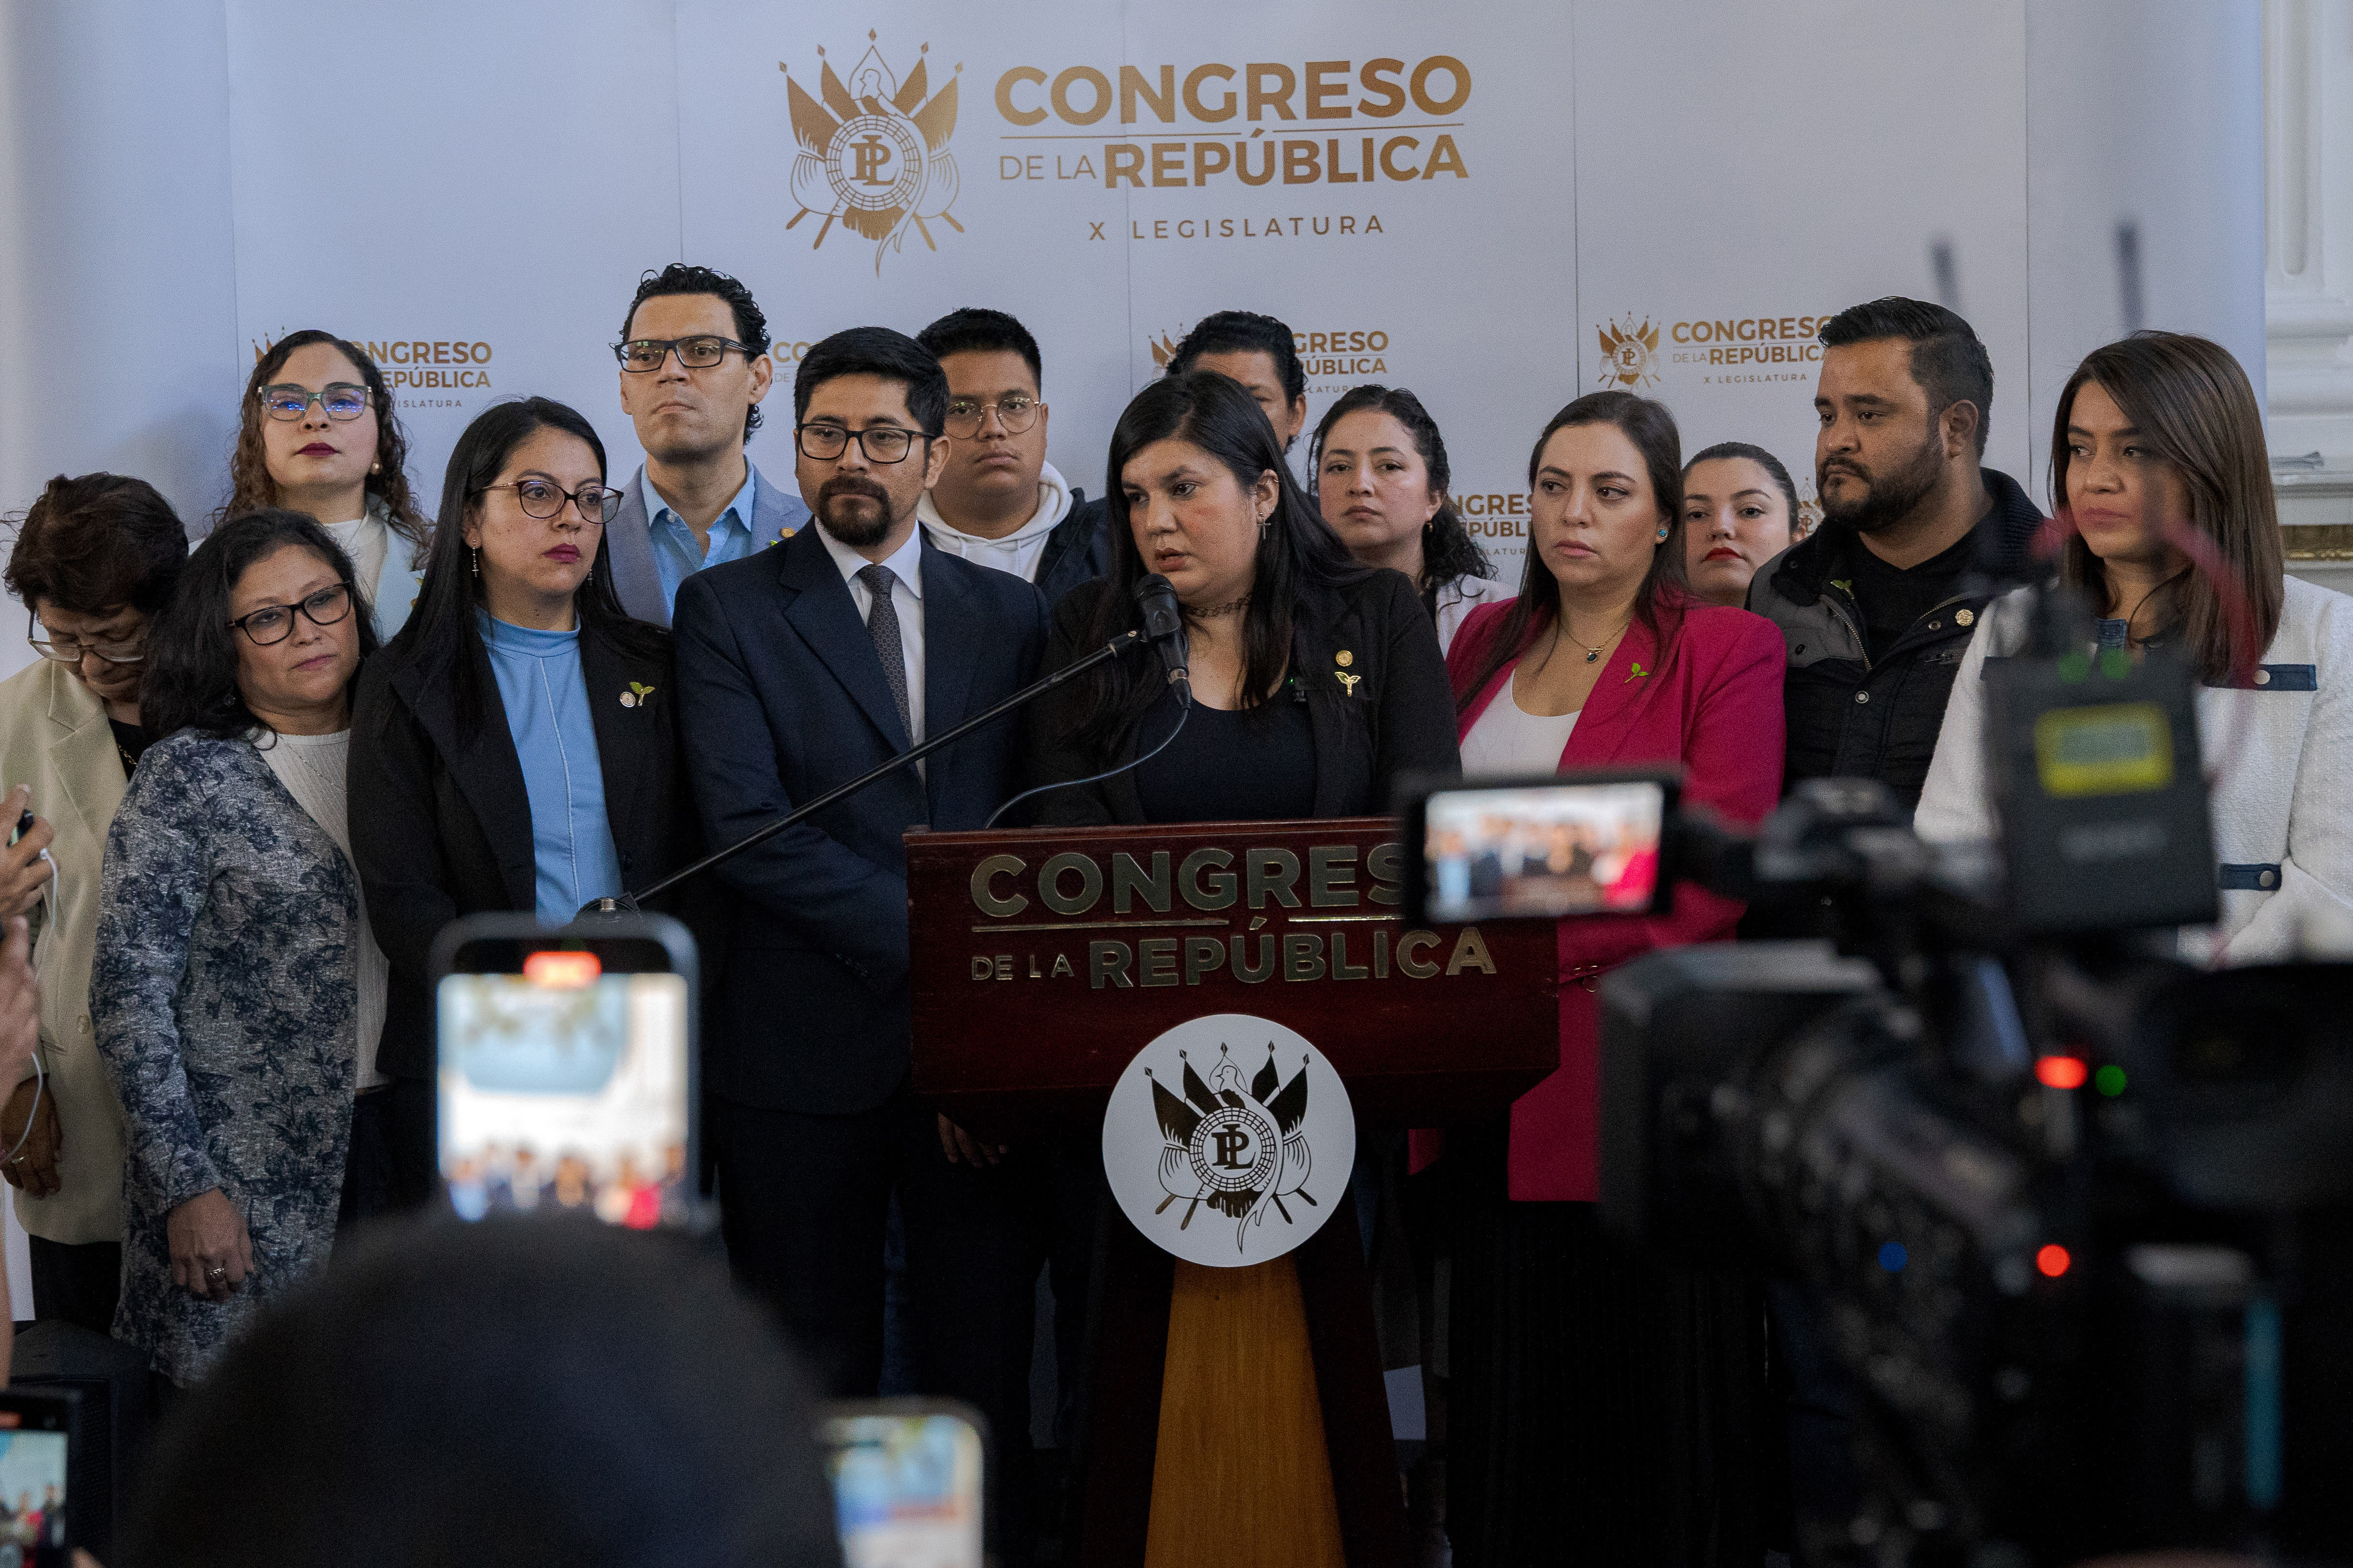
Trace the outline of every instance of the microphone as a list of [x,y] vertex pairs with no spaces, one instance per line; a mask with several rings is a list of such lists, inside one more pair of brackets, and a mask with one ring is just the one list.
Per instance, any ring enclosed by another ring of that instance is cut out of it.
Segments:
[[1146,574],[1133,590],[1143,616],[1143,637],[1156,645],[1169,683],[1189,693],[1188,646],[1181,612],[1173,586],[1164,574]]

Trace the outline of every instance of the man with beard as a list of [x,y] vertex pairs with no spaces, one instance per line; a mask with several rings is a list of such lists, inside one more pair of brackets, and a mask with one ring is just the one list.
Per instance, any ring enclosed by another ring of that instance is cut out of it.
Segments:
[[1966,320],[1936,304],[1892,296],[1845,310],[1822,325],[1816,470],[1825,524],[1757,572],[1747,606],[1780,625],[1788,643],[1786,785],[1825,775],[1882,780],[1909,810],[1915,807],[1932,759],[1955,671],[1987,601],[2022,575],[2042,515],[2013,479],[1980,466],[1992,389],[1990,358]]
[[647,460],[624,488],[623,510],[606,530],[615,589],[628,615],[638,619],[669,626],[680,583],[696,572],[755,552],[797,531],[808,519],[805,504],[765,480],[745,454],[774,374],[765,317],[744,283],[710,268],[675,262],[659,273],[647,272],[638,286],[616,345],[622,405],[631,417]]
[[[904,1223],[913,1376],[920,1393],[960,1398],[981,1409],[1000,1438],[986,1510],[992,1550],[1027,1560],[1028,1370],[1034,1272],[1010,1182],[989,1151],[915,1100],[911,1088],[905,828],[977,829],[1018,788],[1019,725],[991,727],[864,790],[722,868],[740,908],[705,1035],[704,1074],[725,1241],[738,1277],[778,1309],[831,1395],[873,1397],[883,1363],[885,1215],[895,1189]],[[797,484],[816,520],[778,547],[689,577],[676,600],[677,678],[698,805],[711,843],[728,844],[1008,696],[1033,679],[1046,641],[1046,605],[1030,583],[940,551],[918,525],[918,502],[945,465],[948,384],[935,357],[901,332],[869,326],[835,333],[807,353],[794,384]]]

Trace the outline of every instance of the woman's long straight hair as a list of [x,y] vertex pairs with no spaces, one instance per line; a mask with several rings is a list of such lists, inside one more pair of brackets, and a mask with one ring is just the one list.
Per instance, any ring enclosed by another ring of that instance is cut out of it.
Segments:
[[[390,646],[389,656],[398,663],[433,671],[450,687],[459,734],[470,741],[479,732],[490,711],[491,672],[476,616],[483,605],[481,584],[464,538],[465,528],[484,488],[494,481],[517,447],[543,428],[575,436],[593,450],[602,481],[607,454],[591,424],[569,405],[537,396],[491,405],[467,427],[450,455],[424,581],[410,619]],[[607,529],[601,528],[590,572],[575,594],[575,609],[581,628],[598,632],[630,653],[648,658],[667,658],[670,640],[667,630],[628,617],[614,591]]]
[[[1279,484],[1277,502],[1261,532],[1249,605],[1244,612],[1242,703],[1246,709],[1263,703],[1287,670],[1302,595],[1360,581],[1373,570],[1357,563],[1291,477],[1280,441],[1261,407],[1239,384],[1215,372],[1194,372],[1154,382],[1131,401],[1113,432],[1106,468],[1106,521],[1112,552],[1109,571],[1082,633],[1082,643],[1096,647],[1142,624],[1133,590],[1146,572],[1134,538],[1122,474],[1134,455],[1159,441],[1175,439],[1196,446],[1225,467],[1247,492],[1270,472]],[[1147,660],[1125,659],[1102,665],[1083,676],[1087,719],[1080,733],[1083,742],[1106,748],[1137,719],[1165,685]]]
[[[1658,544],[1635,597],[1634,616],[1651,636],[1660,669],[1671,659],[1683,614],[1691,602],[1683,542],[1683,483],[1679,431],[1665,405],[1619,389],[1583,395],[1556,413],[1537,438],[1529,458],[1528,483],[1533,491],[1546,443],[1560,429],[1608,424],[1623,433],[1641,455],[1668,537]],[[1518,594],[1469,679],[1456,687],[1458,712],[1466,709],[1503,667],[1525,654],[1559,618],[1560,585],[1530,539]]]
[[[2051,462],[2051,494],[2065,521],[2073,404],[2081,386],[2094,381],[2108,393],[2138,437],[2181,477],[2189,500],[2189,518],[2163,520],[2169,527],[2192,529],[2204,539],[2176,542],[2193,559],[2193,567],[2167,588],[2166,629],[2176,633],[2191,666],[2210,686],[2246,680],[2277,633],[2284,601],[2284,551],[2259,405],[2243,370],[2227,350],[2204,337],[2146,331],[2092,351],[2064,385],[2055,411]],[[2061,578],[2104,605],[2108,594],[2105,566],[2071,527],[2061,557]]]

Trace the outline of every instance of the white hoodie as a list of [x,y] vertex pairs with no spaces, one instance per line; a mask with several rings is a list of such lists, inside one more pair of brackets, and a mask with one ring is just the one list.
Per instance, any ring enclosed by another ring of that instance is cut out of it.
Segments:
[[927,489],[919,501],[918,517],[934,543],[942,550],[983,565],[1004,571],[1034,583],[1048,535],[1071,510],[1072,498],[1069,486],[1050,462],[1041,465],[1037,509],[1027,521],[1004,537],[990,539],[966,532],[944,521],[935,506],[932,493]]

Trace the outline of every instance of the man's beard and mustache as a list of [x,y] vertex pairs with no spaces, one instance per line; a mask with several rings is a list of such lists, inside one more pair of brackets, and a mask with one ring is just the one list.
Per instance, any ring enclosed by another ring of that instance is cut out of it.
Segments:
[[[879,543],[887,537],[894,521],[890,495],[879,483],[862,477],[844,475],[825,481],[818,491],[817,513],[829,533],[852,548],[863,548]],[[871,517],[863,515],[865,509],[844,504],[850,498],[863,498],[873,502]]]
[[[1875,532],[1910,515],[1936,488],[1944,464],[1941,438],[1933,431],[1909,460],[1893,470],[1878,476],[1852,459],[1832,459],[1817,464],[1817,489],[1826,521],[1848,527],[1861,533]],[[1834,502],[1831,498],[1830,477],[1836,472],[1861,479],[1864,491],[1859,498],[1846,493]]]

